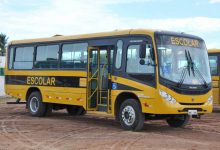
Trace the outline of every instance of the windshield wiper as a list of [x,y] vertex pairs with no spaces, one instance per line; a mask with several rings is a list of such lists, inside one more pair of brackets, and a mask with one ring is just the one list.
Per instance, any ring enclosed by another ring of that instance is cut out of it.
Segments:
[[193,73],[194,77],[198,77],[195,75],[195,70],[196,72],[204,84],[203,84],[206,89],[208,86],[208,85],[204,78],[202,74],[196,66],[192,59],[192,58],[189,51],[188,52],[188,57],[190,61],[190,67]]
[[195,74],[194,63],[191,56],[189,50],[188,53],[189,67],[190,67],[194,77],[195,77]]
[[196,72],[204,84],[203,84],[206,89],[208,86],[208,85],[204,78],[202,74],[196,66],[194,66]]
[[189,57],[186,50],[185,51],[185,57],[187,61],[187,66],[184,66],[183,70],[182,70],[179,82],[177,84],[178,87],[181,87],[183,83],[186,76],[186,71],[187,69],[190,77],[190,63],[191,65]]

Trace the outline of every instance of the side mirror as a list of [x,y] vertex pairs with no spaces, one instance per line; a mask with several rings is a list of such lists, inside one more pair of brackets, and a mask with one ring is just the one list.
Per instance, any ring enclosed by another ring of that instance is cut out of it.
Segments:
[[140,58],[142,59],[146,58],[146,43],[142,43],[144,44],[141,44],[139,55]]
[[155,60],[154,49],[155,48],[150,48],[150,55],[153,61]]

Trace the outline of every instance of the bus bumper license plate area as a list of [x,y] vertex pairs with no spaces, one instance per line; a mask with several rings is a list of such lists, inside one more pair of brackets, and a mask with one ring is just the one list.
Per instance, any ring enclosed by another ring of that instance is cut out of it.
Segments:
[[194,115],[198,115],[198,111],[196,110],[188,110],[188,115],[193,116]]

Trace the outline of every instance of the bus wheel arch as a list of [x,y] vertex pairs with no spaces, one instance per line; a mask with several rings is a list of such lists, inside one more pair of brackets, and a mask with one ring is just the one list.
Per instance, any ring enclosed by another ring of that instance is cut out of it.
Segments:
[[[53,108],[52,104],[48,103],[44,103],[43,100],[43,96],[40,90],[38,89],[40,88],[34,87],[30,87],[27,92],[26,97],[26,107],[29,111],[29,113],[33,116],[41,117],[44,116],[49,115],[52,111],[52,106]],[[40,101],[42,109],[43,110],[39,110],[42,112],[36,112],[36,114],[31,113],[30,110],[31,112],[30,107],[30,102],[31,96],[33,96],[34,94],[36,98],[40,100],[39,101],[38,104]]]
[[131,92],[124,92],[120,93],[117,97],[115,101],[114,111],[114,115],[115,115],[117,121],[119,120],[118,116],[120,108],[120,107],[125,100],[130,99],[135,99],[140,105],[141,106],[140,100],[139,99],[136,94],[135,94]]
[[[41,90],[40,92],[39,88],[35,87],[31,87],[27,90],[26,94],[26,98],[25,101],[26,99],[26,103],[31,93],[36,91],[41,93]],[[43,94],[41,94],[41,95],[42,95]]]

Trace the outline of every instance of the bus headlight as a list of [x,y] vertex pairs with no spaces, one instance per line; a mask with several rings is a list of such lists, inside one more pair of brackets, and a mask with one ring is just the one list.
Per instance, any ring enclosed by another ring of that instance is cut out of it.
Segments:
[[175,104],[176,102],[176,101],[172,96],[165,92],[161,90],[159,90],[159,92],[160,96],[164,98],[167,102],[171,104]]
[[213,96],[211,95],[207,100],[208,105],[209,104],[213,103]]

